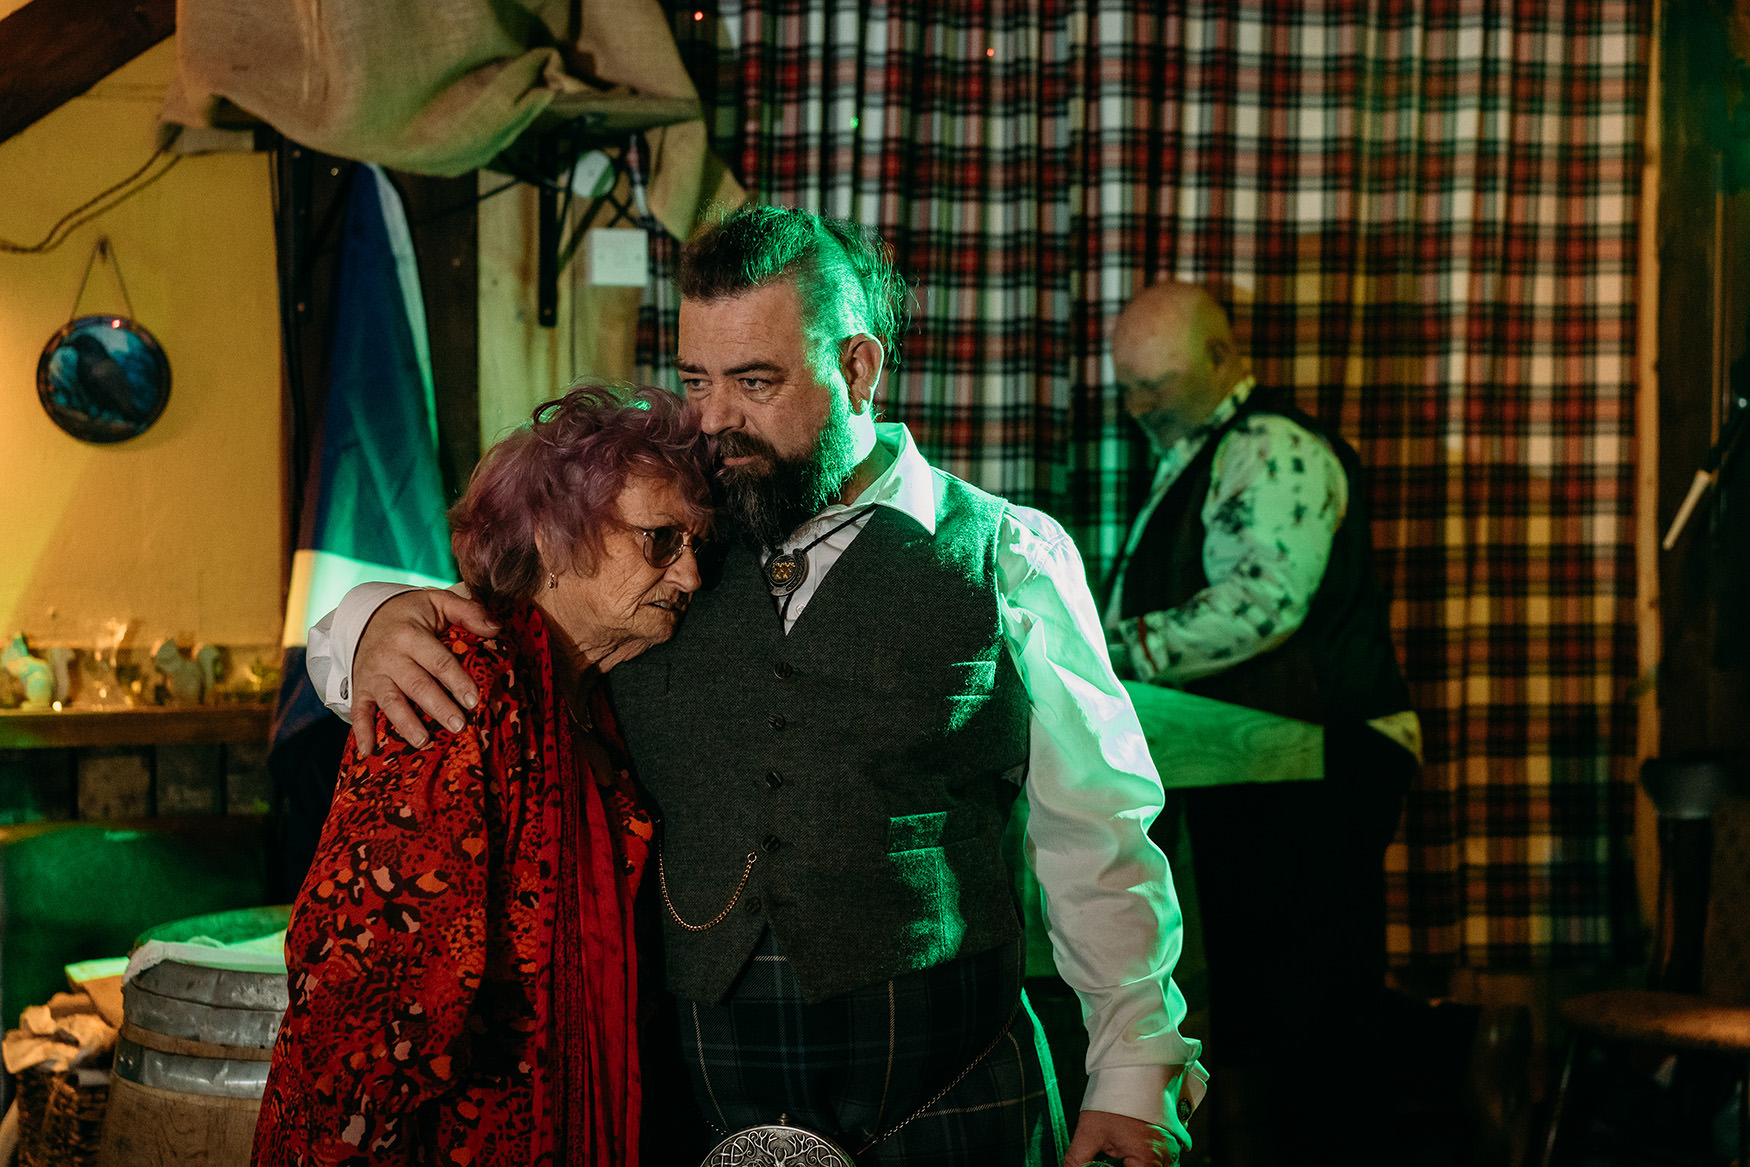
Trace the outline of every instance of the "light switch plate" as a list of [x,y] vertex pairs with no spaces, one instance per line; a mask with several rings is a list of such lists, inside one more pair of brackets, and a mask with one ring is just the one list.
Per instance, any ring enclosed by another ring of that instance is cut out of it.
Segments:
[[644,287],[648,281],[649,269],[647,238],[644,230],[637,228],[591,228],[586,232],[583,249],[586,278],[589,285],[599,287]]

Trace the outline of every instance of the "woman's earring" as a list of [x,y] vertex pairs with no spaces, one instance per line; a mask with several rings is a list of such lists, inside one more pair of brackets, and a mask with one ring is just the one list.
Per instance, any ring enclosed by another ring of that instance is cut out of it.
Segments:
[[550,572],[548,578],[546,585],[547,589],[551,590],[556,588],[557,582],[555,573]]

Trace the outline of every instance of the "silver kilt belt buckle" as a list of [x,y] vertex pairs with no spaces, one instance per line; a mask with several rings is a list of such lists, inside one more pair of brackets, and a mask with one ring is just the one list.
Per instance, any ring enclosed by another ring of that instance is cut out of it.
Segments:
[[701,1167],[856,1167],[851,1155],[827,1137],[806,1129],[790,1125],[782,1118],[779,1123],[753,1126],[731,1133],[711,1150],[701,1163]]

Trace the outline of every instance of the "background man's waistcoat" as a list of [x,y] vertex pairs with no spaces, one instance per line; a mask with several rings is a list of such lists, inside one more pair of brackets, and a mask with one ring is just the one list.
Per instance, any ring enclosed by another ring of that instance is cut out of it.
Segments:
[[1389,607],[1375,575],[1363,477],[1356,453],[1337,433],[1294,407],[1284,393],[1255,390],[1230,421],[1207,440],[1162,499],[1130,558],[1124,576],[1123,619],[1179,607],[1210,584],[1201,561],[1206,533],[1201,512],[1211,484],[1213,464],[1221,441],[1257,413],[1279,413],[1330,444],[1347,476],[1349,508],[1336,532],[1326,570],[1303,624],[1277,648],[1182,686],[1187,691],[1244,706],[1326,725],[1354,724],[1411,708],[1408,690],[1397,662],[1389,625]]

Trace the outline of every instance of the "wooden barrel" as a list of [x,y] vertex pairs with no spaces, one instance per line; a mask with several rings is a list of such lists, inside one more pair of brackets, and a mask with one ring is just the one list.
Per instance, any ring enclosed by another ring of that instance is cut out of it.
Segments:
[[123,988],[123,1025],[118,1039],[99,1167],[162,1167],[169,1164],[247,1167],[273,1043],[288,1000],[283,953],[244,956],[224,949],[203,949],[181,942],[198,935],[225,943],[285,928],[286,908],[220,913],[153,929],[140,939],[169,942],[172,954],[132,975]]

